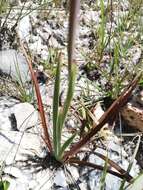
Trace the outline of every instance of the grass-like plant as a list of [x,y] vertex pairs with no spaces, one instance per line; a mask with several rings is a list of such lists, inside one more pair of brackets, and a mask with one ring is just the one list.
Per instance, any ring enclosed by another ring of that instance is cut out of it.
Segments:
[[105,31],[106,25],[106,21],[107,23],[106,19],[105,10],[104,1],[102,0],[100,0],[100,7],[101,15],[101,19],[100,23],[101,22],[98,30],[98,34],[99,38],[97,52],[98,50],[99,58],[99,64],[101,60],[102,59],[104,50],[107,43],[107,40],[105,36],[106,30]]
[[59,53],[57,48],[49,47],[48,50],[48,55],[47,59],[40,62],[46,72],[49,76],[50,78],[54,78],[56,74],[57,65],[57,61],[59,58]]
[[[131,172],[130,171],[133,165],[134,160],[138,151],[141,139],[141,136],[138,136],[138,141],[136,145],[136,147],[134,151],[134,153],[128,166],[127,171],[127,172]],[[125,182],[126,184],[126,179],[124,178],[121,183],[119,190],[124,190]]]
[[75,82],[76,76],[76,66],[75,64],[71,65],[71,68],[69,68],[69,76],[68,83],[69,81],[68,87],[67,96],[63,107],[59,109],[59,104],[60,86],[60,63],[61,61],[59,57],[56,75],[54,92],[53,105],[53,138],[54,150],[54,154],[57,160],[61,160],[61,159],[66,148],[70,145],[73,140],[73,139],[75,136],[75,134],[73,135],[62,145],[61,144],[62,131],[65,120],[71,103],[74,91]]
[[[38,83],[33,71],[32,64],[31,60],[27,54],[22,44],[21,45],[26,58],[28,63],[36,93],[37,99],[38,109],[40,114],[43,130],[43,134],[44,134],[43,138],[46,144],[51,155],[56,160],[62,164],[70,163],[71,164],[90,167],[93,169],[98,169],[104,171],[101,183],[104,183],[106,172],[108,172],[120,178],[125,179],[129,182],[133,179],[130,175],[128,171],[126,171],[114,162],[112,160],[108,159],[103,155],[96,152],[93,153],[105,161],[105,166],[100,166],[93,163],[88,162],[81,160],[76,159],[75,156],[81,149],[83,147],[92,140],[92,139],[103,126],[108,122],[111,117],[113,118],[119,111],[123,105],[127,102],[128,98],[137,84],[141,76],[140,72],[135,78],[129,85],[113,103],[105,113],[101,117],[98,124],[94,124],[90,130],[77,142],[74,142],[74,138],[76,134],[74,134],[66,141],[62,145],[62,133],[66,117],[70,108],[71,103],[73,96],[76,77],[76,64],[74,51],[75,45],[76,31],[77,27],[79,10],[80,6],[80,0],[71,0],[70,3],[69,31],[68,48],[68,86],[67,93],[63,107],[59,107],[60,82],[60,76],[62,64],[61,65],[60,53],[56,60],[57,64],[53,101],[53,137],[50,137],[48,129],[48,125],[45,118],[45,115]],[[118,58],[117,54],[115,62],[117,65]],[[114,171],[110,169],[109,165],[115,169]]]
[[104,166],[102,174],[100,181],[100,190],[104,190],[105,188],[106,183],[105,182],[106,177],[107,173],[108,163],[108,155],[107,155]]
[[[23,102],[32,102],[34,99],[34,91],[32,86],[31,88],[29,84],[26,84],[26,78],[30,77],[29,76],[29,73],[24,72],[26,73],[24,74],[23,75],[23,79],[21,76],[21,72],[19,67],[19,63],[17,57],[15,57],[15,63],[14,63],[16,74],[16,80],[18,81],[15,81],[15,85],[19,93],[17,98],[21,100]],[[29,85],[27,88],[26,85]]]
[[9,183],[6,179],[5,181],[2,176],[3,174],[5,164],[3,163],[1,163],[0,166],[0,190],[8,190],[8,189],[10,185],[10,181]]
[[[96,43],[94,43],[92,48],[88,54],[83,50],[83,55],[86,61],[86,65],[84,67],[87,74],[92,81],[95,81],[95,84],[103,96],[108,97],[113,100],[114,100],[119,96],[121,91],[125,88],[126,82],[132,80],[134,75],[140,71],[142,67],[142,60],[141,57],[136,65],[131,63],[127,64],[123,63],[123,60],[130,60],[129,56],[127,57],[131,47],[138,45],[141,47],[141,25],[138,24],[140,19],[141,15],[142,0],[134,1],[130,1],[128,13],[127,11],[125,15],[118,15],[117,19],[113,17],[115,10],[118,14],[117,6],[114,6],[114,1],[108,1],[107,8],[105,6],[103,0],[100,0],[100,22],[98,27],[91,23],[92,35],[94,34],[93,42],[94,42],[94,38],[97,38]],[[134,32],[139,34],[134,37]],[[107,62],[106,59],[106,54],[107,55]],[[116,19],[116,22],[113,21]],[[116,23],[116,26],[113,25]]]

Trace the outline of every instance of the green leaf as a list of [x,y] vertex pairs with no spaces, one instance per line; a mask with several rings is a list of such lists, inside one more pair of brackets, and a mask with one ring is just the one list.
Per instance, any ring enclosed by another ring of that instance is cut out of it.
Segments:
[[68,146],[72,143],[74,138],[75,138],[76,134],[77,133],[74,134],[66,141],[65,142],[62,146],[60,150],[59,157],[61,159],[65,150],[66,150]]
[[53,135],[54,153],[56,158],[57,158],[58,160],[61,147],[61,141],[62,131],[63,125],[69,109],[73,96],[75,84],[76,74],[76,65],[74,64],[73,63],[70,71],[69,74],[69,82],[67,94],[65,102],[63,107],[64,108],[59,111],[59,100],[60,82],[60,61],[58,61],[57,69],[56,74],[55,85],[54,90],[53,107]]
[[58,134],[57,133],[57,124],[58,116],[59,104],[59,100],[60,84],[60,72],[61,68],[60,61],[60,57],[59,55],[58,59],[57,63],[58,62],[56,73],[56,75],[54,89],[53,105],[53,136],[54,150],[57,155],[58,151],[58,142],[57,135],[60,135]]
[[101,41],[101,45],[102,49],[104,45],[105,31],[105,18],[104,13],[105,15],[104,1],[102,0],[100,0],[100,4],[101,14],[101,25],[99,31],[100,29],[101,39],[100,43]]
[[104,166],[102,174],[100,181],[100,190],[104,190],[106,185],[105,182],[106,177],[107,173],[108,165],[108,155],[107,155]]
[[94,121],[94,125],[96,126],[98,122],[98,121],[92,112],[83,104],[82,105],[83,107],[86,111],[90,118]]
[[[138,139],[135,150],[134,151],[133,155],[127,169],[127,173],[130,173],[131,169],[133,165],[134,160],[138,151],[141,140],[141,136],[138,136]],[[125,186],[126,179],[124,178],[121,183],[119,190],[124,190],[124,186]]]
[[64,105],[62,117],[60,124],[60,129],[62,130],[64,122],[68,112],[73,96],[75,85],[76,75],[76,71],[77,69],[76,64],[72,64],[71,70],[69,74],[69,83],[68,88],[67,95]]
[[62,113],[63,115],[62,110],[62,108],[61,108],[58,115],[58,119],[57,124],[56,133],[57,147],[57,153],[56,157],[58,157],[61,146],[61,141],[62,131],[60,125],[62,118]]
[[4,186],[3,181],[0,181],[0,190],[4,190]]
[[8,181],[4,180],[5,181],[0,181],[0,190],[8,190],[8,189],[10,185],[10,183]]
[[143,86],[143,80],[142,78],[139,82],[139,85]]
[[10,186],[10,182],[6,181],[4,181],[4,190],[8,190],[9,186]]
[[53,140],[56,141],[57,145],[56,143],[57,150],[56,155],[55,155],[58,160],[59,158],[59,156],[61,148],[61,141],[62,131],[63,125],[69,109],[73,96],[75,84],[76,74],[76,66],[74,63],[71,68],[71,70],[69,74],[69,84],[66,98],[63,108],[60,109],[58,116],[56,127],[56,139]]

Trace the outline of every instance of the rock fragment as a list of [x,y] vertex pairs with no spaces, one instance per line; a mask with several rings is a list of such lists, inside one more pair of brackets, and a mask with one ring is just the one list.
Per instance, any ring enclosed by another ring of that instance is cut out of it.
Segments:
[[143,132],[143,108],[140,107],[136,105],[131,104],[133,103],[129,103],[122,109],[121,113],[123,117],[129,126],[131,126],[137,129],[138,129]]
[[6,74],[10,76],[15,81],[19,82],[20,84],[23,83],[30,81],[31,79],[29,71],[29,68],[25,58],[24,57],[21,53],[17,53],[17,51],[13,49],[8,49],[10,50],[6,50],[0,51],[0,70],[1,72]]

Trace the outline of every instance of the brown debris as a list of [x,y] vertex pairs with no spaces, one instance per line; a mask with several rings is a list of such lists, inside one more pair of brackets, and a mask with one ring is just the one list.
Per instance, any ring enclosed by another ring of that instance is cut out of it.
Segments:
[[143,105],[142,107],[138,104],[133,103],[129,103],[125,106],[124,106],[121,112],[122,115],[125,120],[129,126],[133,127],[137,129],[138,129],[143,132]]

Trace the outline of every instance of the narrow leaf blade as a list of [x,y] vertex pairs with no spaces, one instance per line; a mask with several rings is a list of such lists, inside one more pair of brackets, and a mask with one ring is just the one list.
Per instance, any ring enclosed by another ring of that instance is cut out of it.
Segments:
[[72,143],[74,138],[75,138],[76,134],[77,133],[73,134],[68,140],[67,139],[61,148],[59,155],[60,158],[62,158],[63,154],[70,144]]
[[73,64],[71,68],[71,72],[69,74],[69,85],[66,98],[64,105],[62,118],[60,127],[61,129],[62,130],[64,122],[68,112],[73,96],[74,92],[75,84],[76,77],[76,73],[77,67],[76,69],[76,64]]
[[60,57],[59,55],[57,62],[57,66],[56,75],[54,89],[53,104],[53,141],[54,147],[54,151],[56,154],[58,150],[57,149],[58,144],[57,137],[57,125],[58,115],[59,105],[59,101],[60,85],[60,76],[61,64],[60,66],[61,62],[60,64],[61,60],[60,62]]

